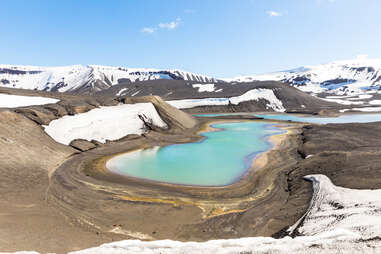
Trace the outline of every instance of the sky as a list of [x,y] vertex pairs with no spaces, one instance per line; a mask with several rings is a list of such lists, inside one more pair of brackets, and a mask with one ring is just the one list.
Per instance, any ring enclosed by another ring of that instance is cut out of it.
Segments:
[[352,59],[359,55],[367,55],[371,58],[381,58],[381,0],[376,0],[131,0],[1,0],[0,11],[0,64],[55,66],[78,64],[93,64],[130,67],[158,68],[162,69],[175,68],[220,78],[257,74],[290,69],[305,65],[319,64],[337,60]]

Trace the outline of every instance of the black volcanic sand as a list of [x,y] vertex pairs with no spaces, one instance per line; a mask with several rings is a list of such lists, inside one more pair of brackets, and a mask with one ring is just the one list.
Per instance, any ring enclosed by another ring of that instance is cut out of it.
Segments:
[[335,124],[323,126],[315,125],[296,125],[274,150],[268,152],[261,167],[251,171],[241,182],[230,186],[215,188],[185,187],[168,184],[158,184],[146,181],[117,176],[103,170],[108,155],[138,148],[172,143],[194,141],[197,137],[180,135],[176,137],[152,132],[145,137],[110,145],[81,154],[65,162],[54,174],[52,187],[49,191],[50,202],[61,208],[69,217],[76,218],[78,222],[103,235],[110,237],[110,232],[117,232],[113,239],[127,239],[132,238],[155,239],[194,240],[204,241],[211,239],[256,236],[282,236],[284,228],[295,223],[307,209],[312,193],[311,184],[301,178],[309,174],[324,174],[330,177],[335,184],[350,188],[381,188],[380,146],[381,142],[380,136],[381,122],[370,124]]
[[[76,155],[57,168],[51,178],[51,184],[48,190],[49,198],[49,203],[60,209],[68,218],[72,218],[73,222],[97,233],[118,239],[135,238],[144,239],[208,240],[219,236],[219,232],[226,232],[226,237],[234,237],[239,236],[234,230],[218,227],[207,233],[191,232],[210,221],[217,221],[220,216],[232,218],[261,203],[273,203],[272,198],[278,191],[278,186],[284,185],[276,179],[279,173],[297,162],[299,156],[295,148],[298,143],[297,133],[299,125],[288,125],[290,134],[277,135],[274,141],[277,145],[277,149],[273,150],[258,158],[257,163],[263,167],[256,166],[238,183],[224,187],[196,187],[159,183],[115,175],[106,170],[104,164],[111,155],[142,148],[172,144],[197,141],[201,137],[195,134],[199,128],[209,122],[216,122],[216,119],[210,119],[202,118],[198,126],[184,134],[178,135],[155,132],[151,132],[143,136],[116,142],[111,142],[101,147]],[[223,119],[219,121],[226,122],[230,120]],[[233,223],[228,227],[236,227]]]
[[[151,98],[162,117],[169,121],[172,127],[169,131],[155,130],[142,136],[132,135],[120,140],[102,145],[95,142],[80,142],[72,147],[58,144],[44,133],[41,124],[47,124],[52,120],[62,116],[86,111],[101,105],[115,105],[122,101],[103,97],[82,97],[38,92],[37,95],[61,98],[60,104],[0,110],[0,206],[0,251],[32,250],[61,253],[96,246],[106,242],[128,239],[142,239],[207,240],[211,239],[256,236],[282,236],[284,227],[294,224],[307,209],[312,193],[311,184],[301,179],[304,175],[317,173],[328,175],[336,185],[352,188],[381,188],[381,123],[314,125],[283,123],[290,125],[288,134],[275,137],[276,147],[255,161],[258,165],[236,184],[224,187],[206,188],[161,184],[114,175],[104,169],[104,164],[111,155],[146,147],[196,141],[201,139],[197,132],[207,124],[216,121],[216,118],[201,118],[195,126],[193,120],[169,107],[156,98]],[[36,94],[30,91],[16,90],[19,95]],[[133,102],[147,101],[146,97],[126,100]],[[225,122],[234,119],[219,119]]]

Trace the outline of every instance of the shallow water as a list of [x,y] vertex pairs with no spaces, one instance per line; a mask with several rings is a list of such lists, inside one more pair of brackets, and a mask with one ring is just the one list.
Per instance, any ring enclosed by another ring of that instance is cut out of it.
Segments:
[[[342,115],[338,117],[328,117],[306,116],[302,116],[294,114],[254,114],[255,116],[262,117],[266,119],[277,120],[287,120],[299,122],[305,122],[322,124],[335,123],[359,123],[374,122],[381,121],[381,114],[348,114]],[[233,115],[235,114],[224,113],[222,114],[212,114],[194,115],[201,117],[212,117],[228,115]]]
[[220,186],[232,184],[240,179],[251,166],[253,160],[256,155],[271,148],[272,144],[268,142],[268,136],[278,134],[285,132],[271,124],[258,122],[240,122],[238,123],[228,123],[211,125],[216,128],[221,128],[224,130],[219,131],[203,133],[204,138],[201,142],[182,144],[176,144],[163,147],[136,151],[117,156],[108,161],[106,165],[108,169],[115,173],[140,178],[156,181],[178,184],[206,186]]

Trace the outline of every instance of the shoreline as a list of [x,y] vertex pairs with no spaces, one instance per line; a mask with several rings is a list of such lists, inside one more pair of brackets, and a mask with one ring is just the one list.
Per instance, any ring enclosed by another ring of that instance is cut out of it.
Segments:
[[261,153],[256,156],[255,157],[252,162],[252,169],[258,170],[262,168],[267,164],[268,160],[268,153],[272,150],[278,150],[281,145],[281,144],[287,137],[289,135],[293,134],[292,127],[290,124],[284,124],[284,126],[277,126],[277,128],[284,130],[285,130],[285,133],[282,133],[269,136],[267,140],[272,144],[272,147],[268,150]]
[[[268,153],[279,148],[284,139],[293,132],[289,129],[293,126],[300,125],[299,123],[278,123],[280,122],[264,119],[253,120],[241,119],[234,120],[232,119],[227,120],[221,119],[205,122],[195,133],[200,137],[198,141],[186,142],[189,143],[200,142],[206,138],[201,134],[211,132],[222,131],[222,129],[211,126],[217,124],[247,122],[265,122],[280,130],[284,130],[286,132],[270,135],[266,135],[261,138],[265,140],[265,142],[270,144],[270,147],[264,151],[259,151],[251,158],[250,167],[246,169],[243,173],[230,183],[222,185],[205,185],[173,183],[142,178],[127,175],[115,172],[107,167],[107,163],[111,160],[119,156],[120,156],[141,150],[152,149],[156,146],[147,146],[134,149],[128,151],[105,156],[98,160],[95,164],[97,171],[104,174],[109,174],[119,176],[125,178],[136,180],[137,182],[141,181],[153,185],[163,185],[176,187],[207,188],[226,188],[237,184],[242,181],[247,180],[248,177],[265,166],[268,160]],[[176,144],[176,143],[160,146],[160,148],[171,145]]]
[[[234,227],[240,225],[234,222],[235,218],[251,213],[258,206],[264,208],[259,210],[268,212],[278,209],[277,197],[279,190],[283,196],[283,190],[278,183],[280,174],[288,167],[294,165],[297,160],[293,152],[298,144],[298,135],[290,135],[292,131],[271,136],[268,142],[274,142],[272,148],[261,154],[256,159],[262,160],[266,157],[268,161],[259,170],[257,166],[247,171],[239,181],[230,185],[214,187],[177,185],[164,183],[158,183],[142,179],[135,179],[110,173],[104,166],[108,159],[116,155],[144,148],[169,145],[175,143],[185,143],[198,141],[201,137],[195,133],[216,129],[210,126],[215,123],[229,122],[252,121],[248,120],[204,119],[200,121],[198,126],[187,133],[180,134],[151,132],[140,138],[109,143],[101,148],[81,153],[71,158],[58,168],[52,177],[52,186],[49,191],[49,203],[57,208],[78,226],[88,228],[93,232],[101,232],[101,235],[118,239],[135,239],[132,235],[121,234],[116,232],[140,232],[157,240],[164,239],[170,239],[183,241],[194,240],[209,240],[215,238],[236,237],[233,231],[221,231],[225,227],[218,222],[230,217],[233,221],[227,226]],[[257,235],[270,235],[281,229],[269,230],[263,233],[263,228],[260,224],[258,227],[249,227],[242,232],[242,236]],[[270,123],[279,126],[300,129],[301,124],[292,124],[280,121],[254,120],[256,122]],[[212,227],[210,233],[203,232],[203,227]],[[69,204],[64,200],[70,200]],[[151,213],[147,214],[148,209]],[[254,221],[249,223],[258,223]]]

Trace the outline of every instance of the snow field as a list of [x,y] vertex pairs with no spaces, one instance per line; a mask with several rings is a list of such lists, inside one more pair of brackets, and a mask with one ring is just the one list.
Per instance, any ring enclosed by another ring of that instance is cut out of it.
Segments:
[[72,141],[76,139],[84,139],[89,141],[94,140],[104,143],[108,140],[117,140],[129,134],[142,134],[144,131],[144,123],[139,117],[139,115],[144,116],[147,121],[151,121],[156,126],[166,128],[167,124],[160,117],[152,103],[139,103],[135,104],[126,104],[115,106],[104,107],[93,109],[85,113],[82,113],[71,116],[65,116],[59,119],[53,121],[47,126],[45,126],[45,132],[58,142],[67,145]]
[[55,103],[59,101],[59,100],[51,98],[44,97],[26,96],[14,95],[4,94],[0,94],[0,108],[2,107],[7,108],[22,107],[36,105],[41,105]]

